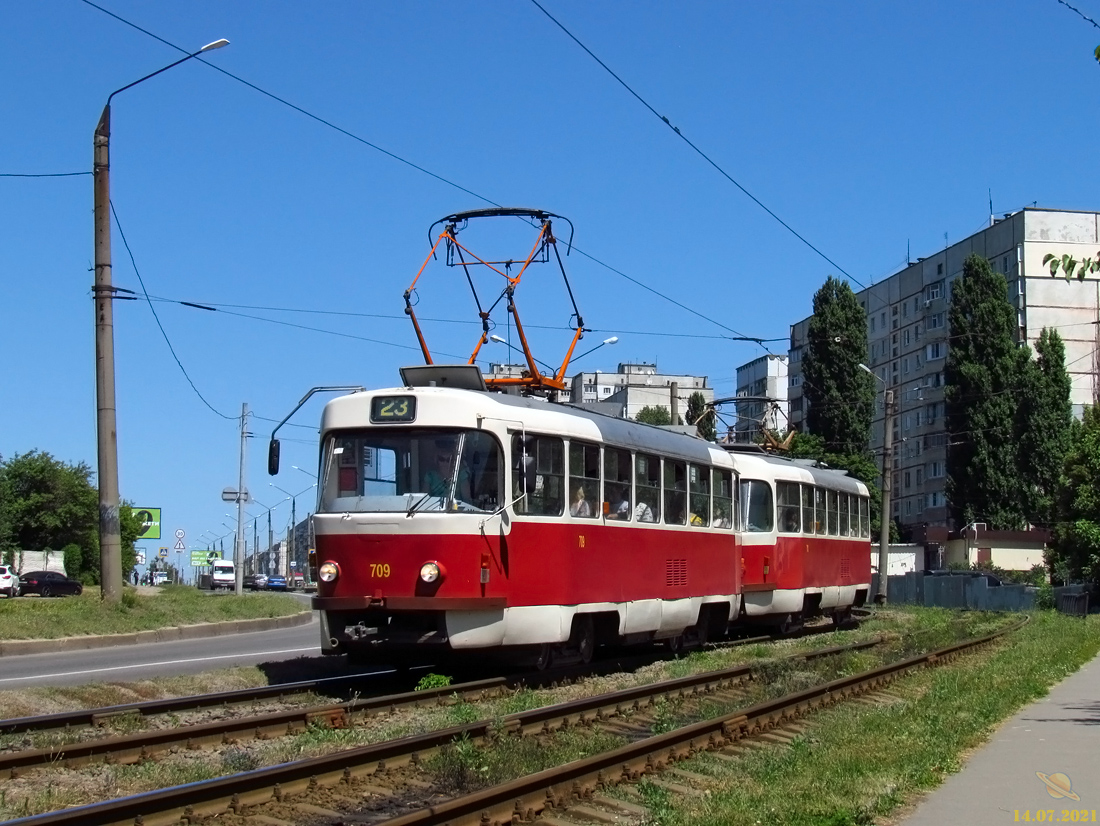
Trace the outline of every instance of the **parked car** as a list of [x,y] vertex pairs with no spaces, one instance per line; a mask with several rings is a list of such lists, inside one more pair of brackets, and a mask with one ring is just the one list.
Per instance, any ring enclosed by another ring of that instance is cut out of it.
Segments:
[[268,578],[265,574],[258,573],[256,574],[250,574],[245,576],[243,582],[243,587],[248,588],[254,591],[262,590],[267,586]]
[[50,571],[36,571],[22,574],[20,578],[20,593],[24,595],[33,593],[45,597],[67,595],[81,595],[83,588],[79,581],[68,578],[62,574]]
[[288,586],[286,577],[282,575],[273,575],[267,578],[267,590],[287,590]]
[[13,569],[7,565],[0,565],[0,593],[4,593],[10,598],[17,596],[20,592],[20,579]]

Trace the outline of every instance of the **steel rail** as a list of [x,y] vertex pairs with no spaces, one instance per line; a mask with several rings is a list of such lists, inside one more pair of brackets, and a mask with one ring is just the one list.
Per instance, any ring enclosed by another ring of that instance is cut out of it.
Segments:
[[[200,710],[206,708],[236,706],[267,700],[282,700],[291,696],[310,693],[336,693],[357,687],[365,678],[393,679],[393,673],[372,672],[212,693],[130,703],[42,715],[0,719],[0,735],[100,726],[115,718],[135,714],[143,717]],[[723,648],[776,640],[772,634],[749,638],[708,644],[706,648]],[[516,674],[498,678],[515,684],[524,680],[538,679],[536,674]],[[663,653],[659,655],[633,655],[647,664],[670,655]],[[797,636],[807,636],[835,629],[823,626],[821,630],[806,629]],[[569,676],[571,670],[558,668],[543,673]],[[442,693],[462,691],[467,682],[446,688]],[[630,662],[628,658],[618,657],[610,660],[617,663]],[[424,690],[419,696],[428,698],[434,690]]]
[[[139,818],[144,826],[178,823],[181,817],[195,818],[243,808],[302,792],[315,785],[330,786],[372,773],[379,768],[407,765],[451,744],[457,738],[482,739],[500,727],[509,731],[546,730],[554,720],[565,726],[597,719],[604,711],[613,715],[660,696],[702,694],[732,686],[750,677],[756,664],[746,664],[595,696],[510,715],[498,721],[484,720],[390,741],[345,750],[336,753],[223,777],[10,821],[21,826],[109,826],[113,824],[132,824]],[[882,637],[871,640],[795,654],[781,659],[788,661],[806,661],[880,645]]]
[[918,668],[952,660],[966,650],[987,644],[1027,623],[1027,619],[989,635],[830,682],[645,739],[614,750],[502,784],[382,822],[375,826],[431,826],[435,824],[478,824],[484,826],[530,821],[545,811],[562,808],[590,797],[597,789],[620,782],[629,782],[660,771],[668,765],[706,750],[721,748],[737,741],[764,732],[818,708],[832,705],[850,696],[879,687]]
[[[582,669],[558,668],[535,674],[523,674],[473,681],[447,686],[369,697],[356,697],[346,701],[288,709],[261,714],[75,742],[10,752],[0,752],[0,777],[16,777],[21,770],[46,765],[60,765],[71,768],[92,762],[135,763],[174,748],[196,749],[242,739],[267,739],[299,733],[312,725],[340,728],[349,727],[354,716],[402,707],[449,704],[454,699],[487,699],[495,693],[522,686],[535,688],[579,677],[629,670],[654,662],[654,656],[605,659]],[[251,699],[288,694],[244,691],[152,702],[159,709],[186,710],[214,705],[210,698],[231,696],[238,705]],[[104,724],[112,718],[136,712],[126,706],[73,713],[72,717]],[[324,681],[294,684],[306,690]],[[199,706],[188,701],[201,700]]]

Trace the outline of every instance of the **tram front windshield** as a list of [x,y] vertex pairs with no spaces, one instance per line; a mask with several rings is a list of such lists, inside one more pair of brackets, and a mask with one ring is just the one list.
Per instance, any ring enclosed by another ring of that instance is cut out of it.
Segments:
[[500,506],[503,470],[498,442],[484,431],[447,429],[402,429],[386,428],[336,432],[328,437],[324,447],[320,512],[400,512],[410,516],[422,512],[493,512]]

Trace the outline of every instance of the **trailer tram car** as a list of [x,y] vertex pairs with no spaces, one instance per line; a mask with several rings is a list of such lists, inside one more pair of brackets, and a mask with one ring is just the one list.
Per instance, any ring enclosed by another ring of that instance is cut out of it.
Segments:
[[320,585],[312,605],[320,612],[323,652],[358,660],[408,664],[497,653],[545,666],[555,659],[589,661],[598,645],[661,641],[673,648],[722,635],[738,620],[791,624],[814,612],[842,615],[866,596],[870,575],[867,489],[849,476],[770,457],[733,453],[694,437],[545,400],[443,386],[408,386],[389,390],[356,393],[329,401],[322,416],[319,501],[314,523]]

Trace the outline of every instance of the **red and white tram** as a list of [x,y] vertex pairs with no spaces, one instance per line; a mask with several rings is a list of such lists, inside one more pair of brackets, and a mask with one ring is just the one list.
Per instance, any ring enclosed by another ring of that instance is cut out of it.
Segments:
[[319,500],[314,525],[320,580],[313,605],[320,613],[323,652],[397,663],[498,650],[547,662],[556,655],[588,661],[599,644],[664,640],[672,647],[724,634],[738,620],[790,623],[823,611],[839,617],[865,600],[870,582],[870,529],[867,487],[847,475],[761,454],[736,453],[681,433],[529,397],[439,386],[410,386],[343,396],[327,403],[322,416]]

